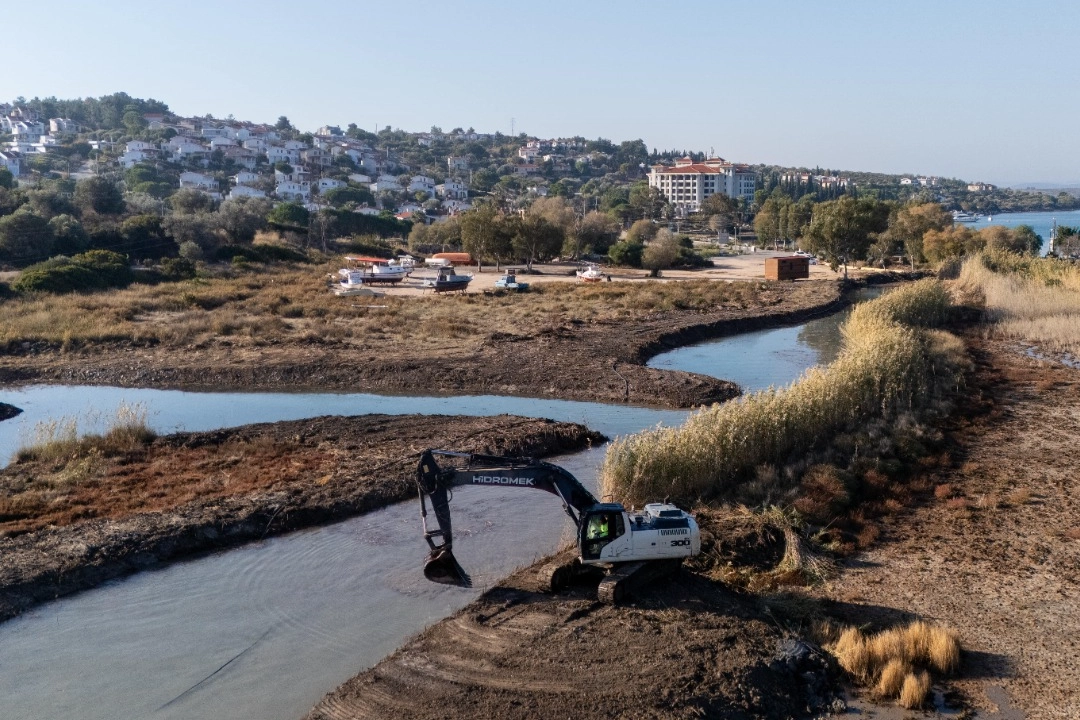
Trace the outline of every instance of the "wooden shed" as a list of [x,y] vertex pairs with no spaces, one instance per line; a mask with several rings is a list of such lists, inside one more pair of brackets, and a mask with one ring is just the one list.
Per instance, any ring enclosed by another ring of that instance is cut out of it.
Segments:
[[788,280],[805,279],[809,277],[809,258],[804,256],[766,257],[765,264],[765,280]]

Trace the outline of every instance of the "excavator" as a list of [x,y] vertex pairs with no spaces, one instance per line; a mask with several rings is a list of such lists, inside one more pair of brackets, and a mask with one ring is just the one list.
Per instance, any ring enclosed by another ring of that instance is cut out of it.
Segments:
[[[646,584],[676,572],[684,558],[699,554],[701,545],[699,528],[693,516],[669,503],[648,503],[641,512],[627,511],[622,504],[600,502],[568,471],[556,465],[531,458],[497,456],[429,449],[420,454],[416,477],[420,500],[424,537],[431,551],[424,567],[424,576],[433,582],[466,586],[471,584],[470,578],[453,555],[453,539],[449,504],[453,487],[464,485],[519,488],[545,491],[558,497],[576,529],[578,556],[572,563],[550,563],[541,570],[541,583],[555,593],[584,576],[600,577],[597,593],[601,602],[616,604]],[[436,523],[429,529],[426,499],[430,500]],[[435,457],[442,458],[445,466],[440,466]]]

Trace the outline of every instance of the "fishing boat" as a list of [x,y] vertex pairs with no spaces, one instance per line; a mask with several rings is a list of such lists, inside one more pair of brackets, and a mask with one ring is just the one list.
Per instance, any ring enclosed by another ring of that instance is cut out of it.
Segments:
[[381,293],[376,292],[366,285],[363,275],[363,271],[359,269],[347,270],[339,271],[340,280],[331,288],[334,294],[340,296],[355,296],[359,295],[370,296],[381,296]]
[[410,255],[403,255],[391,260],[388,262],[388,266],[405,268],[411,270],[416,267],[416,259]]
[[436,293],[457,291],[464,292],[471,281],[473,276],[470,274],[457,274],[453,266],[446,266],[438,268],[438,275],[433,277],[428,277],[423,279],[423,288],[432,290]]
[[338,271],[343,281],[347,278],[351,284],[358,279],[366,284],[396,284],[405,279],[410,273],[412,268],[396,265],[391,265],[388,260],[380,258],[346,256],[347,267]]
[[576,272],[578,279],[584,282],[598,282],[604,280],[604,275],[599,266],[592,263],[588,263],[581,269]]
[[517,292],[526,291],[530,287],[528,283],[518,281],[516,277],[516,270],[512,269],[507,269],[503,276],[495,281],[494,288]]

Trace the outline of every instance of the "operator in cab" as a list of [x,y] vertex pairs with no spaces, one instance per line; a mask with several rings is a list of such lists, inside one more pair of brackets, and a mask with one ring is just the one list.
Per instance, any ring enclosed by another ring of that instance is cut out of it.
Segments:
[[589,520],[586,537],[589,540],[603,539],[609,537],[609,519],[607,514],[601,514],[590,517]]

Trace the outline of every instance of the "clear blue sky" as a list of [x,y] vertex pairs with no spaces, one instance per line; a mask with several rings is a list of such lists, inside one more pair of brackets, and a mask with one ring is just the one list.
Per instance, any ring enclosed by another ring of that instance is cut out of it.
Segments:
[[0,98],[98,96],[118,91],[164,100],[176,113],[268,121],[285,114],[301,129],[354,122],[366,129],[389,125],[415,131],[459,126],[508,133],[512,129],[541,137],[575,135],[621,140],[642,138],[650,148],[708,150],[734,161],[942,175],[1001,183],[1048,182],[1080,184],[1080,97],[1075,49],[1080,29],[1080,3],[1059,1],[773,1],[767,0],[504,2],[473,0],[426,2],[191,0],[183,4],[120,0],[97,3],[56,0],[4,8],[5,70],[0,76]]

